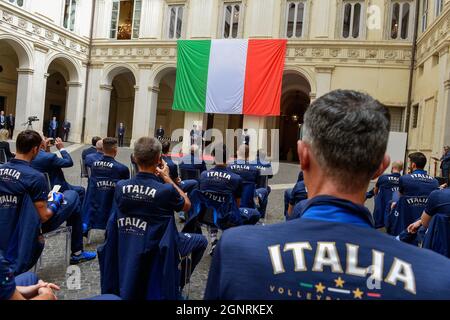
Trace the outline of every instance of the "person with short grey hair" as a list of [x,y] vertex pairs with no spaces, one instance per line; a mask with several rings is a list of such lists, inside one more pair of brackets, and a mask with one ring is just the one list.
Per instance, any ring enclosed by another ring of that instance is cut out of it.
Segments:
[[[389,133],[390,119],[387,107],[366,94],[349,90],[335,90],[315,100],[307,110],[304,119],[305,139],[298,142],[298,153],[309,197],[305,204],[300,204],[302,210],[298,218],[285,223],[271,225],[234,228],[225,231],[217,246],[213,257],[204,299],[237,300],[307,299],[346,299],[350,300],[371,299],[450,299],[450,278],[446,276],[450,267],[450,260],[433,252],[397,241],[392,237],[374,229],[372,215],[364,205],[366,192],[371,180],[381,175],[389,165],[389,156],[385,154]],[[380,284],[374,289],[371,285],[374,279]]]
[[[116,186],[116,192],[114,197],[115,205],[122,210],[123,213],[132,212],[136,215],[147,215],[149,214],[165,216],[174,214],[174,212],[182,211],[187,212],[191,208],[191,203],[188,197],[177,184],[171,179],[169,169],[166,162],[162,158],[162,147],[161,143],[157,138],[149,137],[142,137],[136,141],[134,145],[133,158],[137,165],[138,171],[137,175],[131,179],[119,181]],[[192,271],[201,259],[208,243],[205,237],[200,234],[193,234],[179,233],[178,242],[178,248],[181,257],[185,257],[192,253]],[[185,280],[183,276],[180,283],[183,287]],[[142,190],[153,190],[146,192],[142,192]]]

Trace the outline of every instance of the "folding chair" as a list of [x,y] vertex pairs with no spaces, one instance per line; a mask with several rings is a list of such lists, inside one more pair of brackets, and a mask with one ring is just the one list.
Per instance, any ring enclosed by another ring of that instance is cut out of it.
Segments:
[[257,182],[257,187],[260,188],[267,188],[268,186],[268,182],[269,176],[267,175],[260,175]]
[[450,258],[450,216],[445,214],[435,214],[431,220],[425,235],[422,247],[433,251]]
[[88,179],[89,177],[88,173],[88,169],[85,164],[82,158],[80,160],[80,185],[82,185],[83,181],[83,179]]
[[4,149],[0,149],[0,165],[3,164],[7,163],[8,161],[5,150]]
[[200,169],[192,169],[180,168],[180,176],[181,180],[191,180],[189,179],[198,180],[200,177],[200,173],[201,175]]
[[393,209],[391,209],[389,214],[387,217],[386,230],[389,235],[397,236],[403,231],[412,223],[413,223],[419,219],[425,208],[428,200],[428,196],[401,196]]
[[135,177],[138,171],[137,164],[134,162],[133,157],[134,156],[130,155],[130,176],[131,178]]

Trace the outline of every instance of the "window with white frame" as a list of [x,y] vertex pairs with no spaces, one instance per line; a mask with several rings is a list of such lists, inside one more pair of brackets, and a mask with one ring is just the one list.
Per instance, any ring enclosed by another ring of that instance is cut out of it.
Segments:
[[435,0],[435,16],[439,16],[442,12],[444,4],[444,1],[442,0]]
[[342,26],[342,31],[341,36],[345,39],[357,39],[361,37],[363,33],[364,13],[363,9],[364,1],[359,1],[349,0],[347,1],[343,1]]
[[412,21],[413,17],[412,12],[412,1],[405,1],[397,0],[391,2],[390,18],[389,31],[389,38],[395,40],[405,40],[409,39],[412,33]]
[[428,0],[422,0],[422,11],[421,28],[422,32],[424,32],[425,31],[427,27],[428,15]]
[[112,9],[110,29],[110,38],[120,40],[126,40],[135,39],[139,38],[140,24],[141,18],[142,4],[142,0],[113,0]]
[[241,2],[224,2],[223,14],[222,31],[221,37],[226,39],[239,38],[240,36],[240,30],[242,10],[242,6]]
[[24,3],[24,0],[7,0],[12,4],[17,5],[19,7],[23,7]]
[[65,0],[64,11],[63,23],[63,27],[71,31],[74,31],[75,21],[76,12],[77,2],[76,0]]
[[179,39],[182,37],[183,19],[184,9],[184,5],[171,5],[169,6],[168,15],[168,19],[167,38],[170,39]]
[[285,36],[288,38],[301,38],[304,36],[305,28],[306,6],[306,1],[288,1],[286,8],[286,31]]

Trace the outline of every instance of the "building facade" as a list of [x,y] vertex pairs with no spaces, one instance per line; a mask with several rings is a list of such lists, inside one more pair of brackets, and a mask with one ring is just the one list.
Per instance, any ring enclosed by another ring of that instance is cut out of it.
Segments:
[[[450,144],[450,131],[446,130],[449,82],[448,77],[448,29],[450,25],[450,8],[446,1],[386,0],[98,0],[0,0],[0,109],[16,116],[16,132],[20,131],[28,116],[37,115],[41,121],[34,123],[35,129],[46,131],[49,119],[55,115],[61,123],[66,118],[73,124],[69,139],[74,142],[89,141],[93,135],[114,135],[120,122],[126,126],[126,141],[131,142],[141,136],[154,134],[155,129],[162,125],[168,135],[177,128],[191,128],[194,123],[206,128],[229,128],[280,129],[280,157],[288,159],[295,149],[298,126],[310,101],[331,90],[341,88],[365,91],[389,106],[392,118],[392,131],[409,131],[408,149],[423,150],[429,155],[437,155],[444,143]],[[288,38],[288,43],[283,81],[280,117],[265,117],[214,115],[171,111],[176,75],[176,40],[181,39],[211,39],[215,38],[233,39],[244,38]],[[411,112],[413,120],[406,129],[406,114],[416,15],[420,18]],[[258,137],[260,145],[265,143],[264,137]]]

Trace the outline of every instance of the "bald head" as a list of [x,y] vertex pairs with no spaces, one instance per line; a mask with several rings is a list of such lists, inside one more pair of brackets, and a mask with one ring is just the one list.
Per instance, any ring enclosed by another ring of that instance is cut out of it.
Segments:
[[392,164],[392,173],[401,173],[401,172],[403,169],[403,162],[401,161],[394,161]]
[[96,144],[96,148],[97,152],[103,152],[103,140],[98,140]]

